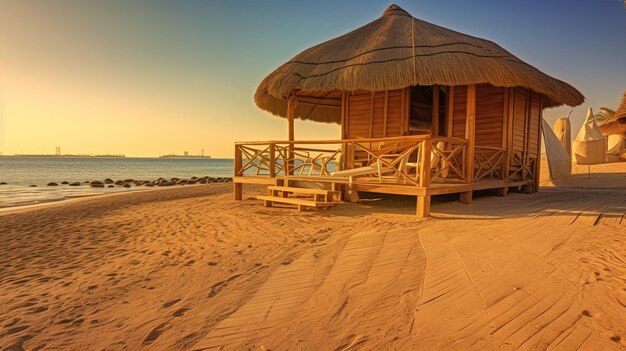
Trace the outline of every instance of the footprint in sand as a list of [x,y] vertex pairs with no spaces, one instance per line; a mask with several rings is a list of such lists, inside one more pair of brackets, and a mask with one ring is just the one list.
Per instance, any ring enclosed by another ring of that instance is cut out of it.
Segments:
[[163,304],[163,308],[168,308],[176,304],[182,300],[180,299],[177,299],[170,301]]
[[47,311],[48,309],[48,307],[46,306],[40,306],[31,310],[30,314],[36,314]]
[[177,310],[173,313],[174,318],[175,317],[180,317],[184,315],[189,309],[190,308],[181,308]]
[[16,319],[12,319],[14,320],[2,326],[5,328],[8,328],[13,326],[15,325],[21,321],[21,318],[14,318]]
[[584,316],[591,317],[591,313],[587,310],[583,310],[581,314]]
[[27,329],[31,326],[27,325],[23,325],[25,326],[20,326],[13,328],[9,329],[6,334],[9,335],[13,334],[18,333]]
[[166,323],[162,323],[150,331],[150,332],[146,337],[143,342],[144,345],[148,345],[154,342],[165,330],[168,324]]
[[228,286],[229,283],[238,278],[242,275],[240,274],[236,274],[223,281],[221,281],[213,285],[209,294],[208,293],[208,297],[213,297],[219,293],[224,287]]

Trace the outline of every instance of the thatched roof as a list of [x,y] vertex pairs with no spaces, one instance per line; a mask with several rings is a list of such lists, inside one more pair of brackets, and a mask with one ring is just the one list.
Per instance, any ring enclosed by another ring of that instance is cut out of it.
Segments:
[[309,104],[299,104],[296,113],[297,118],[340,123],[340,109],[336,108],[342,91],[379,91],[399,89],[415,85],[462,85],[486,83],[503,87],[525,87],[544,95],[545,106],[549,107],[564,104],[575,106],[585,101],[583,95],[570,85],[543,73],[514,56],[493,42],[460,33],[416,19],[397,5],[392,5],[377,19],[349,33],[307,49],[281,66],[262,81],[255,94],[255,102],[259,107],[276,115],[286,116],[287,99],[292,94],[308,97]]
[[626,136],[626,90],[625,92],[620,105],[613,115],[603,123],[600,127],[600,129],[604,135],[622,134],[622,135]]

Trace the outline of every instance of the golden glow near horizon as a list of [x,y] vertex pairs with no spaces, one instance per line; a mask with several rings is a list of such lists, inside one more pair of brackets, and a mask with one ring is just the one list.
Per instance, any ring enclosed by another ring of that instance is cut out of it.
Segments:
[[[186,151],[197,155],[202,150],[214,157],[232,157],[234,140],[286,139],[286,121],[259,110],[253,103],[254,92],[261,79],[302,50],[371,21],[388,5],[384,4],[341,3],[330,15],[320,4],[263,3],[207,2],[175,3],[157,0],[125,2],[61,0],[56,1],[0,0],[0,152],[6,155],[18,153],[53,153],[58,145],[64,153],[123,154],[130,156],[155,156]],[[514,3],[482,5],[478,4],[470,9],[476,18],[485,18],[491,10],[490,21],[469,20],[462,11],[450,12],[450,7],[430,2],[412,3],[400,1],[400,5],[425,20],[493,40],[547,73],[569,82],[581,90],[589,99],[572,114],[574,127],[581,122],[587,107],[615,106],[623,91],[625,49],[614,43],[623,41],[624,14],[619,3],[598,5],[578,4],[566,7],[541,3],[542,13],[535,11],[539,4]],[[295,131],[297,139],[334,139],[339,137],[339,126],[297,121]],[[571,110],[567,107],[545,111],[549,123]],[[515,21],[532,20],[523,32],[501,22]],[[569,20],[556,22],[540,21],[537,16],[552,16],[556,13]],[[611,48],[612,55],[594,55],[601,49]],[[583,30],[577,25],[582,17],[589,21]],[[307,13],[311,16],[292,16],[293,13]],[[601,9],[594,16],[585,17],[596,9]]]
[[[0,124],[0,151],[5,155],[21,153],[54,154],[56,146],[61,147],[63,153],[122,154],[129,156],[155,156],[172,153],[198,154],[203,150],[213,157],[232,157],[233,140],[282,139],[286,138],[286,121],[261,111],[254,105],[252,97],[256,86],[268,69],[242,72],[238,67],[224,68],[223,56],[211,50],[220,48],[214,39],[201,37],[179,22],[163,26],[159,13],[137,9],[138,5],[129,4],[115,13],[102,2],[96,6],[74,3],[72,10],[84,16],[74,17],[50,3],[15,2],[2,4],[5,11],[0,11],[0,72],[0,91],[3,108]],[[298,122],[297,133],[300,138],[325,136],[332,139],[339,136],[338,126]],[[212,29],[208,26],[197,29],[200,34],[208,34]],[[110,26],[99,22],[113,19],[117,22]],[[245,73],[241,76],[227,77],[234,73]]]

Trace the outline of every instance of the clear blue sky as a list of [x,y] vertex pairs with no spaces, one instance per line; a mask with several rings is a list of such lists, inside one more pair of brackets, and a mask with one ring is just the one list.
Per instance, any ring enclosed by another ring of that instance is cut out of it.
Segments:
[[[313,2],[273,1],[68,1],[0,0],[0,93],[4,102],[4,116],[0,123],[0,150],[6,154],[21,152],[53,152],[55,146],[61,146],[63,151],[81,153],[124,153],[135,156],[149,156],[187,150],[193,153],[205,149],[214,156],[232,157],[232,141],[239,140],[285,139],[285,121],[260,110],[253,104],[253,94],[258,84],[267,74],[302,50],[356,28],[377,18],[392,1],[317,1]],[[443,1],[395,1],[417,18],[468,34],[489,39],[546,73],[573,84],[588,100],[572,114],[574,129],[578,128],[588,107],[616,107],[626,86],[626,9],[620,0],[480,1],[447,0]],[[339,127],[307,122],[296,123],[296,138],[337,138]],[[569,108],[546,110],[545,116],[549,123],[569,112]]]

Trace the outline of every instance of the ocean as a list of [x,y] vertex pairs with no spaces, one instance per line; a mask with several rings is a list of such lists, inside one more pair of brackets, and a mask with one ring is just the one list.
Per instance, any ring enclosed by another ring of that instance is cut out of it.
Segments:
[[[167,178],[177,177],[184,178],[208,176],[215,177],[228,177],[233,175],[233,159],[158,158],[110,158],[78,157],[74,158],[40,157],[0,156],[0,182],[8,183],[0,186],[0,208],[34,204],[63,200],[68,198],[116,192],[138,190],[147,188],[143,186],[127,188],[120,187],[108,188],[93,188],[86,184],[75,186],[61,185],[62,181],[73,182],[80,182],[96,180],[102,181],[106,178],[117,179],[155,180],[160,177]],[[59,186],[46,186],[50,182],[57,182]]]

